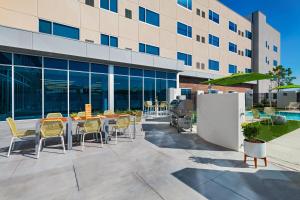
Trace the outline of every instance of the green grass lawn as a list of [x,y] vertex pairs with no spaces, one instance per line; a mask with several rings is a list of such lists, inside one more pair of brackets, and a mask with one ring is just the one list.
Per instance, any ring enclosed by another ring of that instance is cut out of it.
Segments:
[[270,125],[263,123],[261,123],[260,132],[257,138],[268,142],[283,135],[293,131],[299,128],[300,128],[300,121],[288,121],[286,124],[282,125],[273,125],[273,127],[270,123]]

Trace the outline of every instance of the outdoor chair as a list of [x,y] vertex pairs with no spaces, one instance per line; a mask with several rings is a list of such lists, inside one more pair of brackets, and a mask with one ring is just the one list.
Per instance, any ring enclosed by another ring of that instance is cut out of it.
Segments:
[[286,110],[296,110],[300,108],[300,103],[298,102],[289,102],[288,107],[287,105]]
[[260,113],[257,109],[253,109],[251,110],[253,115],[252,121],[254,122],[255,121],[260,121],[261,119]]
[[161,114],[166,114],[168,106],[168,105],[166,101],[162,101],[161,103],[160,101],[159,108],[159,110],[163,113]]
[[[115,144],[117,144],[117,139],[118,131],[119,131],[123,130],[123,134],[125,134],[126,130],[129,128],[130,124],[130,116],[121,116],[117,119],[116,123],[117,124],[113,126],[113,128],[115,131]],[[132,142],[132,134],[130,130],[129,135]]]
[[22,140],[29,136],[31,136],[35,135],[35,130],[19,130],[17,129],[15,121],[11,118],[10,117],[6,119],[6,120],[9,126],[11,133],[12,136],[8,152],[7,157],[9,157],[12,150],[13,150],[14,146],[14,144],[15,140],[20,139]]
[[139,129],[141,133],[141,136],[143,132],[142,123],[143,112],[141,111],[137,111],[135,117],[135,122],[133,117],[132,119],[131,117],[130,125],[134,125],[134,123],[136,127],[139,126],[140,126],[140,129]]
[[[83,128],[84,122],[78,122],[76,128],[75,134],[77,135],[77,139],[78,139],[79,133],[82,128]],[[85,112],[78,112],[77,115],[77,117],[85,117],[86,116]]]
[[61,118],[64,116],[60,113],[48,113],[46,117],[47,118]]
[[63,150],[64,154],[65,152],[64,136],[64,129],[63,122],[60,120],[44,120],[42,123],[40,131],[41,133],[41,137],[39,141],[38,151],[37,158],[39,158],[39,155],[41,150],[42,142],[50,138],[59,138],[61,139],[61,143]]
[[272,126],[274,124],[273,121],[272,116],[275,116],[276,115],[275,110],[273,107],[264,107],[264,111],[266,115],[266,117],[270,122],[271,120]]
[[151,111],[154,111],[154,106],[152,102],[153,101],[145,101],[144,106],[148,115],[152,114],[151,113]]
[[81,141],[82,151],[84,148],[85,136],[88,134],[96,134],[96,139],[98,142],[98,133],[100,134],[101,146],[102,148],[103,146],[103,142],[101,130],[101,120],[99,119],[86,119],[86,121],[85,121],[82,129],[81,130],[82,135],[81,136]]
[[106,115],[113,115],[115,113],[113,111],[109,110],[105,110],[103,114]]

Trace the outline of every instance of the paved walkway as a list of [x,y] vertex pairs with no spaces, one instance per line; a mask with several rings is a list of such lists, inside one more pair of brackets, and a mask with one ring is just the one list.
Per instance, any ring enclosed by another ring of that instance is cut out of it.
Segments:
[[[63,155],[59,146],[45,147],[38,160],[31,158],[32,150],[16,150],[9,159],[4,157],[9,141],[9,134],[4,128],[0,127],[0,200],[28,199],[33,200],[57,199],[72,200],[84,199],[119,200],[166,200],[233,199],[270,199],[274,200],[279,199],[300,200],[300,173],[270,163],[268,167],[263,167],[263,161],[259,161],[259,169],[253,169],[253,161],[249,161],[247,165],[242,162],[243,157],[241,153],[232,151],[207,143],[194,134],[179,134],[166,123],[153,123],[144,125],[146,136],[139,136],[132,142],[125,138],[119,140],[117,145],[109,144],[100,149],[97,143],[86,143],[87,147],[82,153],[79,146]],[[16,149],[24,149],[21,145],[17,144]]]
[[293,168],[300,170],[300,129],[298,129],[288,134],[286,134],[278,138],[271,141],[267,144],[268,152],[268,156],[274,159],[275,162],[279,162],[283,164],[288,165]]

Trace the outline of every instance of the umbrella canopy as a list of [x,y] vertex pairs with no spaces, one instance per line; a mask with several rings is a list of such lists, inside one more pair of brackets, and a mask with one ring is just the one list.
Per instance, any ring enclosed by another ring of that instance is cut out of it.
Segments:
[[296,85],[292,84],[293,85],[289,85],[281,86],[273,88],[273,90],[289,89],[300,89],[300,85]]
[[238,84],[245,83],[253,81],[269,79],[272,79],[273,77],[272,75],[256,73],[237,73],[239,74],[235,74],[228,76],[216,79],[203,82],[205,84],[209,84],[225,86],[235,85]]

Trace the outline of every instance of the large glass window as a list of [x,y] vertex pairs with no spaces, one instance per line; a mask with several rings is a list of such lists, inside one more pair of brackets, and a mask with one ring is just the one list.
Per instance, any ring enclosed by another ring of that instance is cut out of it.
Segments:
[[234,31],[232,32],[237,32],[237,24],[236,24],[233,22],[229,21],[229,30]]
[[150,54],[159,56],[160,54],[160,48],[155,46],[149,45],[147,45],[143,43],[139,43],[139,52],[147,53]]
[[44,60],[44,66],[45,68],[58,69],[67,70],[68,68],[68,61],[66,60],[61,59],[49,58],[45,57]]
[[117,14],[118,10],[118,0],[100,0],[100,7],[104,9],[109,10],[113,12],[116,12]]
[[142,110],[143,106],[143,78],[139,77],[130,77],[130,109],[133,110]]
[[215,22],[215,23],[219,24],[219,14],[218,14],[215,12],[211,10],[209,10],[209,18],[210,20]]
[[40,19],[39,20],[39,32],[43,33],[52,34],[52,22]]
[[252,38],[252,32],[251,32],[247,30],[245,32],[246,39],[247,38],[251,40]]
[[42,58],[37,56],[26,55],[20,54],[14,54],[14,63],[15,65],[26,66],[38,67],[42,67]]
[[0,53],[0,64],[11,65],[12,63],[12,55],[11,53],[1,52]]
[[209,69],[212,70],[219,71],[220,65],[219,67],[219,62],[214,60],[209,60]]
[[229,47],[228,45],[229,51],[236,53],[237,53],[237,45],[233,43],[229,42]]
[[166,80],[164,79],[156,79],[156,93],[158,101],[166,101]]
[[14,70],[14,109],[15,119],[21,119],[42,118],[42,70],[37,68],[19,67],[15,67]]
[[219,37],[215,36],[211,34],[209,34],[209,44],[210,44],[214,46],[219,47]]
[[75,39],[79,40],[79,29],[77,28],[56,23],[53,23],[53,34],[56,35],[68,38]]
[[235,65],[229,64],[228,72],[233,74],[237,73],[237,66]]
[[[11,88],[12,84],[11,82],[12,80],[12,73],[11,66],[2,66],[0,65],[0,121],[2,121],[6,119],[7,117],[11,117],[12,113],[12,102],[11,98],[12,96],[12,92]],[[1,64],[1,54],[0,52],[0,62]]]
[[177,0],[177,3],[182,6],[190,10],[192,10],[192,0]]
[[105,34],[101,34],[101,38],[100,40],[102,45],[110,46],[114,47],[118,47],[118,38],[113,36],[110,36]]
[[177,33],[182,35],[188,37],[192,38],[192,27],[187,25],[180,22],[177,22]]
[[177,60],[179,60],[183,61],[185,65],[190,66],[192,66],[192,55],[180,52],[177,52]]
[[100,74],[92,73],[91,76],[91,101],[93,112],[102,112],[108,109],[108,75],[106,74]]
[[84,111],[85,109],[85,104],[89,104],[89,73],[78,72],[70,71],[69,74],[69,100],[70,114],[75,112]]
[[114,107],[115,111],[126,110],[129,108],[129,91],[128,80],[128,76],[126,76],[114,75]]
[[155,79],[149,78],[144,78],[144,101],[153,101],[151,102],[155,101]]
[[250,59],[252,56],[252,51],[248,49],[246,49],[245,52],[245,56],[249,57]]
[[65,117],[68,113],[67,90],[68,92],[67,85],[67,71],[55,70],[45,69],[44,72],[44,112],[46,116],[48,113],[59,112],[65,115]]
[[177,88],[177,81],[175,80],[168,80],[168,88]]
[[159,27],[160,25],[160,19],[159,14],[150,10],[146,9],[142,7],[139,7],[139,20],[143,22],[145,22],[152,25],[157,26]]

